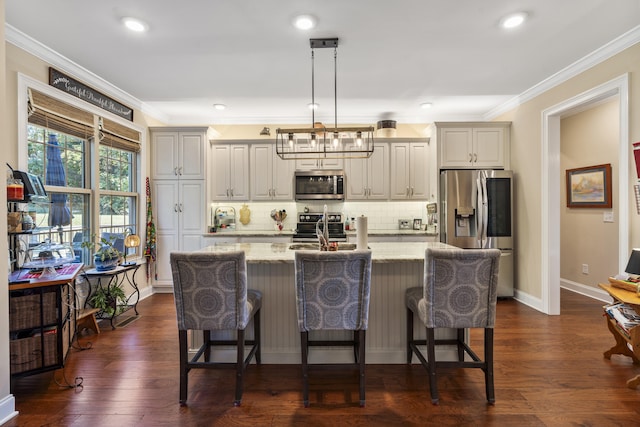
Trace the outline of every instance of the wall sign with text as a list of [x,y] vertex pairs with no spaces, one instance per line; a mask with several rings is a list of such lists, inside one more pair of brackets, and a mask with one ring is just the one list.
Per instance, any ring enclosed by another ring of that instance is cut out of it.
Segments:
[[70,77],[51,67],[49,69],[49,84],[54,87],[88,102],[127,120],[133,121],[133,111],[132,109],[97,91]]

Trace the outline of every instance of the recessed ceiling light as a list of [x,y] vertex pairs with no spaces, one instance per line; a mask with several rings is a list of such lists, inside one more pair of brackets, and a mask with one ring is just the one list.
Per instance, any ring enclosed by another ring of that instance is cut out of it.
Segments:
[[427,102],[420,104],[420,106],[423,109],[428,109],[433,107],[433,104],[431,102]]
[[509,29],[517,27],[524,23],[527,17],[527,12],[519,12],[517,13],[511,14],[505,17],[501,21],[501,26],[504,28]]
[[148,30],[148,26],[145,22],[133,17],[125,17],[121,19],[123,23],[129,30],[136,32],[145,32]]
[[319,104],[315,103],[310,103],[306,106],[310,109],[313,110],[317,110],[319,106]]
[[213,107],[217,110],[224,110],[226,109],[226,105],[224,104],[213,104]]
[[313,16],[309,15],[300,15],[295,18],[294,17],[293,25],[297,28],[301,30],[308,30],[314,28],[316,23],[316,19]]

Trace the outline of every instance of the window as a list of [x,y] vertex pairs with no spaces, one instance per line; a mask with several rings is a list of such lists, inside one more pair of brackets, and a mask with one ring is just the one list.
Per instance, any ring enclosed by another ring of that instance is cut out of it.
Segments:
[[[44,183],[50,200],[49,204],[29,204],[29,211],[35,211],[36,228],[27,239],[30,246],[47,240],[58,243],[72,243],[77,260],[88,265],[92,264],[89,251],[81,246],[81,242],[91,240],[92,234],[115,239],[117,243],[124,241],[125,233],[138,234],[139,195],[137,191],[139,179],[138,173],[140,133],[134,129],[61,101],[55,97],[29,88],[27,135],[27,164],[28,172],[38,175]],[[92,212],[98,212],[97,218],[92,217]],[[124,246],[117,248],[124,252]]]

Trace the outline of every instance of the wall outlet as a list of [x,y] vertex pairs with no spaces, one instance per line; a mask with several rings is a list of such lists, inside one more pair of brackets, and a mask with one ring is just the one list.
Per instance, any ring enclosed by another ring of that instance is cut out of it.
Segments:
[[589,268],[588,264],[582,264],[582,273],[585,274],[589,274]]
[[614,222],[614,215],[612,211],[605,211],[603,215],[603,222],[607,223],[611,223]]

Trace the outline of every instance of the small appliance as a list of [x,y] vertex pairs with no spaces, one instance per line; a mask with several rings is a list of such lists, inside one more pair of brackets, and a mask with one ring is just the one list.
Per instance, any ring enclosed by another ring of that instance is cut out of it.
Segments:
[[345,174],[343,170],[312,170],[308,171],[296,171],[294,177],[295,200],[299,201],[310,200],[344,200],[345,190]]

